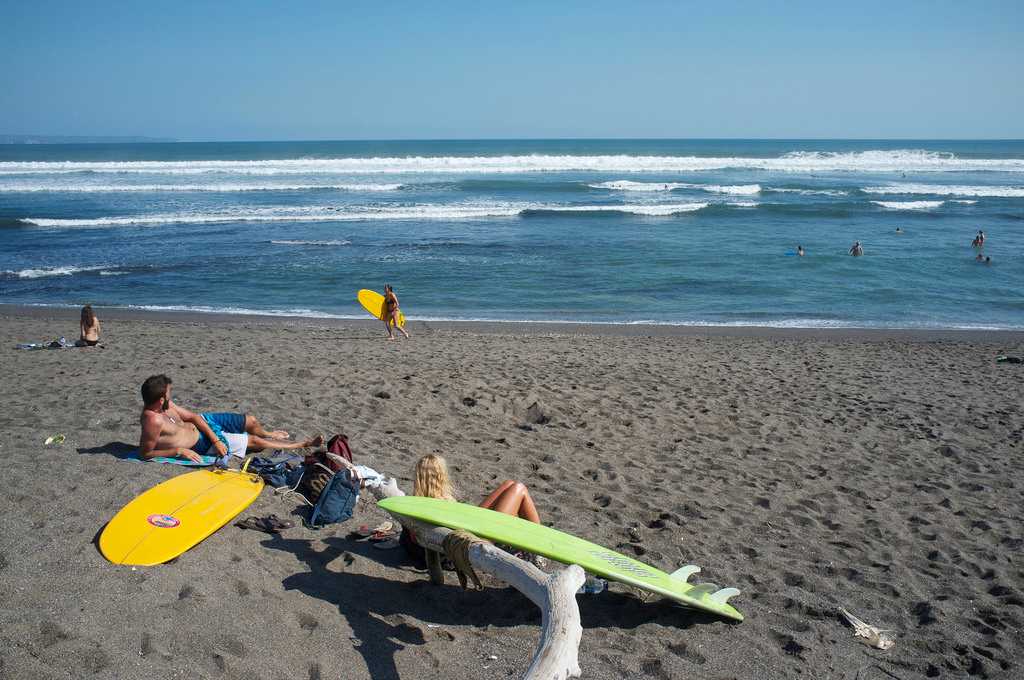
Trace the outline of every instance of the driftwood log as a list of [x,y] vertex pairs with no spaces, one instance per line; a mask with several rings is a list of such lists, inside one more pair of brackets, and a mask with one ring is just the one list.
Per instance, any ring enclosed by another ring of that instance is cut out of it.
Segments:
[[[562,680],[581,676],[578,654],[582,633],[579,609],[576,600],[576,591],[585,583],[585,572],[577,565],[571,565],[551,574],[546,573],[530,563],[515,557],[489,543],[474,543],[468,551],[470,561],[476,572],[488,574],[510,585],[532,601],[542,611],[542,628],[539,644],[529,667],[523,676],[523,680]],[[393,519],[415,533],[418,543],[428,550],[428,566],[433,583],[443,583],[444,573],[436,556],[444,552],[444,542],[451,530],[402,516],[392,515]],[[379,500],[386,497],[406,495],[397,486],[393,478],[386,484],[367,489]]]

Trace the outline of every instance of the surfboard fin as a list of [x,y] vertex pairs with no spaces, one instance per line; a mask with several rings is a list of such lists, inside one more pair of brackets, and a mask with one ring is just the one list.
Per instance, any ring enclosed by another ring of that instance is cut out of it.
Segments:
[[726,587],[728,588],[723,588],[711,594],[708,599],[719,605],[726,605],[729,598],[739,595],[742,592],[738,589],[733,587]]
[[670,576],[674,579],[684,582],[687,582],[690,576],[701,571],[701,567],[694,565],[686,565],[674,571]]
[[687,593],[687,595],[697,598],[703,595],[709,595],[719,590],[720,588],[717,584],[709,583],[702,583],[693,586]]

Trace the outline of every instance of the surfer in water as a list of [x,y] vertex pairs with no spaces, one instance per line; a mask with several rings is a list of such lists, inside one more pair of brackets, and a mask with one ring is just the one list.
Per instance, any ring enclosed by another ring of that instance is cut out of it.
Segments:
[[798,245],[797,251],[796,251],[798,256],[800,257],[804,257],[805,256],[805,252],[802,246],[803,245]]
[[163,374],[148,377],[140,389],[144,405],[141,417],[140,456],[145,459],[159,457],[182,458],[201,463],[201,455],[214,455],[221,457],[229,454],[244,458],[246,451],[258,451],[264,449],[293,449],[318,447],[324,445],[322,436],[299,442],[288,440],[289,434],[284,430],[267,431],[254,416],[237,413],[195,413],[171,401],[172,380]]
[[849,250],[849,255],[856,257],[863,256],[864,252],[863,246],[857,240]]
[[384,304],[383,317],[389,340],[394,340],[395,338],[391,327],[397,328],[407,339],[411,336],[398,322],[398,314],[400,307],[398,298],[390,284],[385,284],[384,289]]

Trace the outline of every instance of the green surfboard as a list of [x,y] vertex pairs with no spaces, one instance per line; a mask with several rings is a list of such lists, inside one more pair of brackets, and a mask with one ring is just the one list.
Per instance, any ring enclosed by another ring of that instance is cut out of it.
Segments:
[[727,600],[741,592],[735,588],[720,588],[714,584],[689,584],[686,580],[701,569],[691,564],[669,574],[637,560],[566,533],[512,516],[467,504],[415,496],[401,496],[380,500],[379,505],[389,512],[452,529],[463,529],[488,540],[508,545],[567,564],[576,564],[591,573],[670,598],[683,605],[715,614],[737,621],[743,621],[743,615],[729,604]]

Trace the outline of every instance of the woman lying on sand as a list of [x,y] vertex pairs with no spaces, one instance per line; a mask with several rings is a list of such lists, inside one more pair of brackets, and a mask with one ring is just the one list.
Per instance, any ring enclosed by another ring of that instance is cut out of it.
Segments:
[[[455,501],[446,461],[443,457],[433,454],[428,454],[420,459],[415,465],[413,495],[444,500]],[[480,507],[522,518],[540,524],[540,518],[527,487],[519,481],[506,480],[480,503]],[[407,530],[403,529],[400,541],[410,556],[418,563],[424,561],[424,551],[415,541],[415,537]]]

